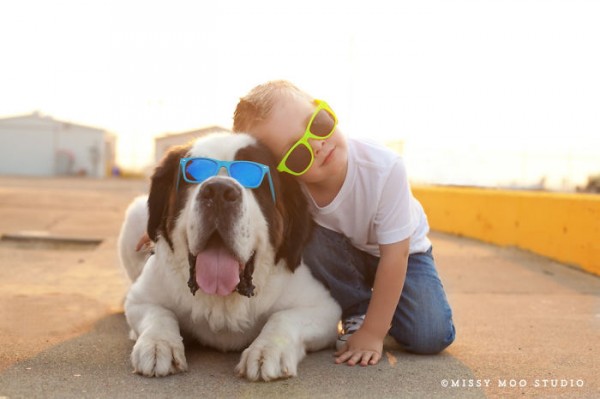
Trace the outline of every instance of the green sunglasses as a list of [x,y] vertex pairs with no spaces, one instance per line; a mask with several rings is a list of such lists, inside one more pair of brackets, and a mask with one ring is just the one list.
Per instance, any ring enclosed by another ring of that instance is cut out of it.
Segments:
[[286,153],[277,167],[277,171],[286,172],[295,176],[299,176],[307,172],[314,162],[314,153],[312,148],[308,141],[310,139],[324,140],[330,137],[334,132],[338,122],[337,117],[333,111],[325,101],[319,100],[314,100],[317,106],[310,119],[303,135]]

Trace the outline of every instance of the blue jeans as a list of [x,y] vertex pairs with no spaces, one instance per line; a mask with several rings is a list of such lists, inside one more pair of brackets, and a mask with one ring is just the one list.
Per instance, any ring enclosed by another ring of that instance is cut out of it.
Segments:
[[[452,313],[436,269],[431,248],[426,252],[409,255],[406,277],[400,300],[393,317],[389,333],[406,351],[421,354],[438,354],[455,340],[455,329],[452,319]],[[342,308],[342,318],[366,313],[369,303],[379,258],[355,248],[345,236],[317,225],[307,247],[303,253],[303,258],[313,275],[326,286]]]

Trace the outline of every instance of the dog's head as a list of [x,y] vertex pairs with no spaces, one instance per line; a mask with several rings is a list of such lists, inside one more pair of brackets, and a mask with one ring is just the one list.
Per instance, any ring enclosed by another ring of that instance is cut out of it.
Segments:
[[[300,263],[302,250],[310,234],[312,224],[304,194],[292,176],[277,172],[275,160],[267,148],[250,136],[244,134],[218,133],[198,139],[190,145],[172,148],[164,157],[153,173],[148,204],[149,210],[148,233],[153,241],[164,241],[163,250],[170,250],[175,258],[187,257],[189,265],[189,285],[193,294],[200,288],[204,293],[225,296],[237,290],[241,295],[252,296],[254,288],[252,280],[255,267],[268,268],[283,260],[292,273]],[[246,188],[222,168],[217,175],[208,178],[200,183],[190,183],[183,178],[180,159],[203,157],[224,161],[243,160],[268,165],[273,185],[272,190],[266,175],[258,188]]]

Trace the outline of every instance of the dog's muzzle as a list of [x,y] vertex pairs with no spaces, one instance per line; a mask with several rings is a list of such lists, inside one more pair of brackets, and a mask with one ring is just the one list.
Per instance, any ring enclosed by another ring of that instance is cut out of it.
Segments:
[[188,257],[190,269],[190,277],[188,285],[193,295],[200,288],[205,294],[225,296],[230,294],[234,291],[249,297],[254,296],[254,286],[252,282],[252,275],[254,268],[254,251],[246,262],[233,250],[233,238],[234,222],[238,219],[243,199],[243,195],[241,187],[230,179],[217,176],[206,181],[201,187],[197,195],[197,201],[201,215],[202,231],[199,246],[200,250],[189,253]]

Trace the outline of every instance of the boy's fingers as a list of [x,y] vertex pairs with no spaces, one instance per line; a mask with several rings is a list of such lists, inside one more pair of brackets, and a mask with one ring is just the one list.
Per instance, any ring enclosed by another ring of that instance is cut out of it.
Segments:
[[380,361],[381,357],[380,353],[376,351],[360,351],[356,352],[349,350],[346,344],[343,349],[335,353],[336,358],[334,363],[339,364],[347,362],[349,366],[353,366],[359,364],[362,366],[375,365]]
[[381,358],[381,354],[377,352],[370,352],[369,351],[368,356],[363,357],[363,361],[361,363],[362,366],[374,365],[378,363]]
[[335,362],[338,364],[343,363],[347,361],[353,356],[353,352],[349,351],[345,351],[338,356],[336,357]]
[[362,359],[360,362],[360,365],[363,366],[368,366],[375,355],[375,353],[371,352],[367,352],[363,354]]
[[364,357],[368,355],[368,352],[364,352],[362,351],[353,354],[348,361],[348,365],[351,366],[353,366],[360,363],[362,364],[362,359],[364,359]]
[[373,365],[377,364],[380,360],[381,358],[381,354],[377,352],[375,352],[372,357],[369,364]]
[[353,366],[359,364],[362,366],[374,365],[378,363],[381,359],[381,355],[377,352],[373,352],[369,351],[365,352],[362,351],[358,352],[346,351],[335,356],[337,356],[335,360],[336,364],[339,364],[347,362],[349,366]]

